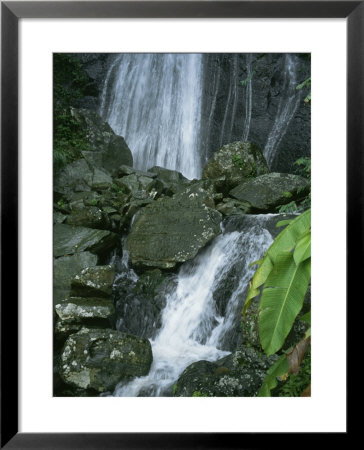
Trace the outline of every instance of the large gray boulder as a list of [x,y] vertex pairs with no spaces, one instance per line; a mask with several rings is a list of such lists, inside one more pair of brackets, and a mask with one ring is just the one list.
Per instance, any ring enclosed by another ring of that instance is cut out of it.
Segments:
[[97,265],[97,256],[89,252],[80,252],[75,254],[54,259],[53,266],[53,292],[54,304],[58,303],[70,294],[71,279],[76,275],[83,269]]
[[207,163],[203,171],[203,179],[219,180],[219,184],[221,191],[225,193],[243,181],[269,172],[267,163],[259,147],[253,143],[249,142],[243,142],[239,141],[225,145],[218,150]]
[[94,390],[98,392],[112,391],[119,381],[148,374],[153,359],[151,346],[148,340],[109,329],[95,329],[83,328],[78,332],[67,339],[59,359],[59,374],[64,382],[74,387]]
[[275,361],[278,357],[275,355],[268,357],[252,348],[248,348],[240,346],[235,352],[215,362],[199,361],[188,366],[181,375],[174,388],[174,396],[190,396],[239,397],[249,397],[256,396],[262,384],[268,369]]
[[215,210],[206,206],[206,200],[210,196],[201,188],[196,188],[194,191],[190,189],[184,193],[175,195],[171,198],[166,197],[150,204],[138,211],[134,218],[130,233],[127,239],[127,247],[133,266],[145,268],[152,267],[164,269],[170,269],[181,263],[194,258],[203,247],[221,232],[220,225],[222,218],[221,214]]
[[112,232],[103,230],[98,230],[90,228],[67,225],[62,223],[54,225],[53,234],[54,239],[53,244],[54,256],[57,257],[68,255],[70,255],[84,251],[89,251],[98,255],[103,255],[120,244],[120,237],[116,234]]
[[230,196],[242,202],[248,202],[251,206],[253,212],[276,212],[276,207],[295,201],[302,200],[308,195],[310,188],[309,182],[304,178],[293,174],[275,173],[269,173],[255,178],[240,184],[230,191]]

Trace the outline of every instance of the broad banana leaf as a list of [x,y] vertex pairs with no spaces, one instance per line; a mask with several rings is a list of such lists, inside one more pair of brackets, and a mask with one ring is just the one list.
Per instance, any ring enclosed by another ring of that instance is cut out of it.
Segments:
[[297,265],[295,263],[292,252],[286,252],[278,255],[272,270],[266,280],[259,306],[260,311],[258,320],[259,328],[259,334],[262,347],[268,356],[278,351],[283,345],[297,315],[302,307],[305,294],[310,280],[311,270],[310,258]]
[[[299,240],[309,232],[311,223],[311,210],[307,210],[292,221],[290,223],[275,239],[270,247],[267,251],[262,259],[256,262],[256,264],[260,264],[251,281],[246,301],[243,308],[243,315],[251,303],[253,298],[260,294],[259,287],[263,285],[267,279],[273,267],[278,256],[282,253],[291,251],[297,244]],[[307,246],[302,250],[306,250],[305,256],[307,253]]]
[[294,253],[294,259],[296,264],[298,264],[306,259],[311,257],[311,233],[307,233],[299,240],[295,248]]

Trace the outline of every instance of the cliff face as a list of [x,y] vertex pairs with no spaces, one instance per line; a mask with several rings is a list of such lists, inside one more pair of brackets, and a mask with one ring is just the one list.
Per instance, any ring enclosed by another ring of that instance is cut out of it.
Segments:
[[206,160],[222,145],[239,140],[249,140],[259,145],[262,149],[266,149],[269,139],[275,155],[270,163],[270,169],[290,173],[294,161],[300,157],[310,155],[310,123],[311,115],[310,106],[304,103],[307,91],[297,91],[296,87],[310,76],[310,60],[307,54],[290,55],[280,54],[210,54],[205,57],[203,123],[205,123],[203,156]]

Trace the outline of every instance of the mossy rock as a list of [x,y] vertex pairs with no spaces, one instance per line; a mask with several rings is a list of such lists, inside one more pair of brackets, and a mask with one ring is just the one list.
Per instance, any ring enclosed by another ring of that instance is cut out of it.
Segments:
[[115,276],[115,268],[111,265],[106,265],[104,266],[96,266],[83,269],[83,270],[72,279],[71,286],[71,296],[88,297],[100,297],[111,298],[113,284]]
[[65,383],[84,390],[90,389],[100,393],[113,390],[118,382],[131,377],[138,377],[148,374],[153,359],[151,346],[148,340],[109,329],[92,329],[84,328],[68,337],[60,356],[58,365],[60,376]]
[[275,173],[269,173],[244,182],[240,184],[230,191],[229,195],[238,200],[250,204],[252,212],[276,212],[277,207],[288,203],[292,201],[296,201],[304,199],[308,194],[310,190],[310,183],[304,178],[293,174]]
[[217,151],[213,155],[206,165],[203,171],[202,179],[214,179],[219,180],[219,188],[222,192],[226,193],[241,182],[249,179],[269,172],[267,163],[260,148],[252,142],[246,142],[238,141],[223,146]]
[[141,209],[135,216],[127,242],[127,247],[132,263],[135,267],[147,269],[151,267],[163,269],[172,269],[178,264],[194,258],[203,247],[221,232],[220,225],[222,218],[221,214],[205,205],[206,191],[200,190],[175,195],[171,198],[165,197]]

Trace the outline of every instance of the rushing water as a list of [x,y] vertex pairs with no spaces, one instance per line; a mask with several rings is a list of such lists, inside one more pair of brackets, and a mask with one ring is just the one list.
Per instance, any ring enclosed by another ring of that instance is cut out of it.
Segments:
[[202,54],[123,54],[117,56],[110,67],[105,80],[102,97],[100,112],[116,133],[124,137],[133,154],[134,167],[145,170],[155,165],[180,171],[189,179],[201,176],[200,145],[201,108],[202,98]]
[[[271,215],[246,217],[243,231],[225,232],[216,238],[195,260],[182,265],[179,272],[177,288],[171,293],[167,294],[166,305],[163,312],[161,328],[155,339],[151,340],[153,355],[153,361],[149,374],[135,379],[127,384],[118,384],[113,396],[162,396],[171,387],[185,368],[192,363],[201,360],[214,361],[228,354],[227,343],[231,338],[229,334],[239,320],[242,306],[249,280],[252,276],[254,270],[248,267],[250,263],[260,258],[272,241],[272,237],[264,225]],[[230,292],[225,299],[226,304],[220,305],[218,293],[222,288],[224,292]]]
[[284,80],[276,117],[271,130],[268,136],[266,144],[263,152],[269,166],[271,166],[276,154],[276,150],[277,150],[281,141],[284,136],[300,102],[300,91],[296,90],[297,84],[297,63],[295,55],[286,54],[285,57]]
[[253,77],[252,70],[252,54],[247,54],[246,57],[247,79],[246,79],[245,102],[245,118],[243,130],[242,140],[247,141],[249,136],[251,120],[252,112],[252,75]]

